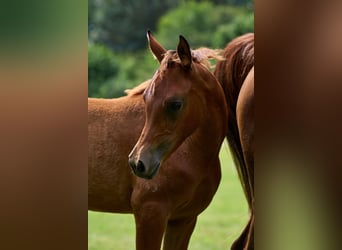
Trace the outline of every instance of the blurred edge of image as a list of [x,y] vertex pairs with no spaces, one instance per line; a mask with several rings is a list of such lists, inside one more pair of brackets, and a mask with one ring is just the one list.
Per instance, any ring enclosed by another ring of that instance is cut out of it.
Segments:
[[[87,249],[87,96],[92,87],[88,75],[88,52],[93,45],[90,40],[99,35],[88,22],[93,2],[69,1],[48,2],[42,1],[33,1],[17,4],[13,2],[4,4],[0,10],[2,14],[0,47],[1,145],[0,189],[2,190],[1,229],[2,249]],[[256,100],[257,142],[255,159],[256,209],[255,249],[338,249],[340,215],[341,171],[341,96],[342,35],[340,31],[342,24],[341,3],[312,3],[304,5],[298,2],[265,1],[255,3],[255,14]],[[131,78],[124,87],[132,87],[136,73],[150,75],[150,72],[131,72],[130,67],[136,61],[126,60],[127,65],[117,76],[119,80]],[[227,19],[227,26],[218,33],[213,40],[217,44],[204,44],[199,35],[188,39],[200,45],[222,47],[219,38],[227,35],[232,24]],[[146,43],[145,32],[148,28],[153,30],[159,40],[169,36],[159,32],[157,25],[140,30],[145,49],[135,55],[140,59],[145,60]],[[131,25],[127,23],[126,32],[120,37],[135,40],[136,32],[130,32]],[[94,97],[102,92],[113,93],[117,90],[103,87],[94,92]],[[215,11],[213,4],[204,2],[202,9]],[[170,38],[168,48],[173,48],[179,34],[173,34],[175,41]],[[157,66],[152,61],[142,61],[152,70]],[[208,19],[215,19],[218,15],[208,13]],[[169,30],[173,27],[166,20],[164,24]],[[108,63],[118,66],[116,62],[109,59]],[[101,20],[101,14],[97,13],[96,19]],[[173,1],[164,1],[172,6]],[[246,6],[246,16],[250,6]],[[139,45],[131,44],[131,49]]]

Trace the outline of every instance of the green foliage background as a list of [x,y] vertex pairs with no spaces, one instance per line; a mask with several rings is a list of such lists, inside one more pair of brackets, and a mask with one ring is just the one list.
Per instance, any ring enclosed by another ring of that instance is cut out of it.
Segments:
[[88,96],[108,98],[117,97],[124,95],[124,90],[135,86],[149,78],[151,78],[158,66],[147,47],[146,31],[151,30],[160,43],[167,49],[175,49],[178,42],[178,38],[180,34],[186,37],[191,47],[195,49],[199,47],[222,48],[232,39],[242,34],[254,31],[254,2],[250,0],[223,0],[203,1],[171,0],[162,1],[156,0],[138,0],[134,1],[114,0],[88,0],[88,41],[88,71]]

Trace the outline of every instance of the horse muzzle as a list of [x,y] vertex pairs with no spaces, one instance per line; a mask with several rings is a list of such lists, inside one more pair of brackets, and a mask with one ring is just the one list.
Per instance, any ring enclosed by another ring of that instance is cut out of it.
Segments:
[[157,160],[152,158],[151,160],[140,158],[142,157],[136,158],[134,157],[132,153],[129,155],[129,159],[128,162],[134,174],[139,177],[146,179],[151,179],[158,173],[160,166],[160,161]]

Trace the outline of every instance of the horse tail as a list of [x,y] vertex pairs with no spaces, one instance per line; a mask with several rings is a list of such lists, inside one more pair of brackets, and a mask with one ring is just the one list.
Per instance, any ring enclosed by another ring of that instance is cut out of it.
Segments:
[[232,154],[243,189],[250,209],[251,209],[254,195],[254,191],[250,185],[250,184],[247,166],[244,159],[237,123],[236,112],[236,105],[241,87],[248,73],[254,65],[254,33],[249,33],[238,37],[229,42],[224,50],[222,55],[225,60],[218,62],[214,71],[214,74],[220,83],[224,91],[228,108],[228,127],[227,138],[230,150]]

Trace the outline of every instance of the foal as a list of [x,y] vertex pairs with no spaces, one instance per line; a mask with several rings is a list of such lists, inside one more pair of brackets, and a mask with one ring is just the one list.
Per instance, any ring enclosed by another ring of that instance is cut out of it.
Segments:
[[[148,33],[151,51],[161,64],[144,93],[144,99],[146,106],[146,121],[140,137],[129,156],[130,165],[134,173],[141,178],[137,178],[135,188],[132,194],[132,206],[135,217],[137,229],[137,247],[143,249],[159,249],[165,229],[164,244],[164,249],[187,249],[190,237],[194,229],[197,217],[210,203],[219,185],[221,174],[219,158],[218,158],[220,147],[227,131],[227,109],[222,88],[212,73],[199,62],[204,58],[197,57],[192,53],[186,40],[181,36],[176,51],[167,51]],[[153,179],[148,181],[144,179]]]
[[148,80],[131,91],[127,96],[111,99],[89,98],[88,101],[88,209],[103,212],[131,213],[131,194],[135,178],[132,174],[127,163],[127,156],[138,138],[142,130],[145,118],[142,94],[144,90],[150,81]]

